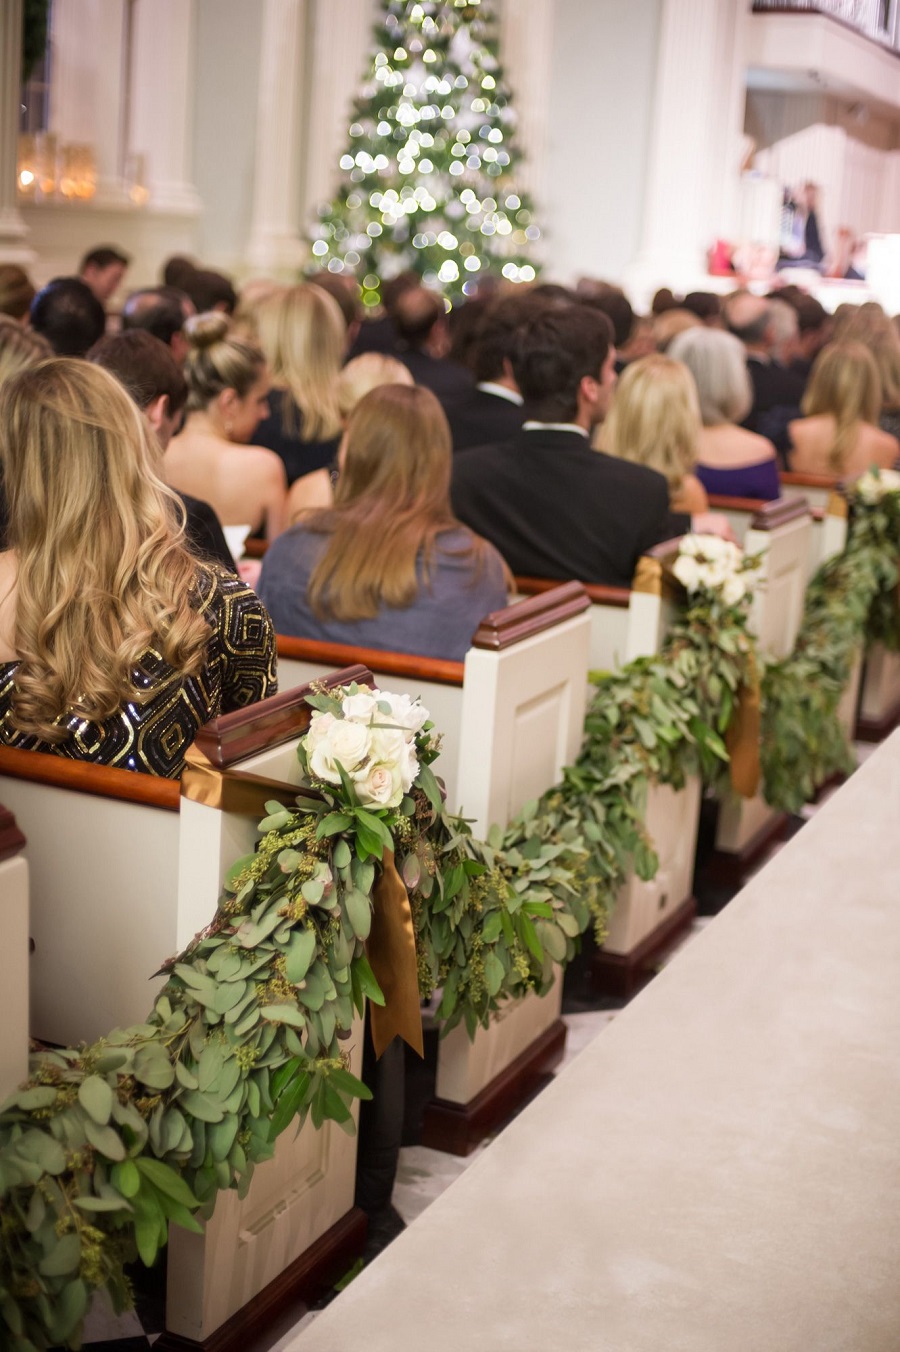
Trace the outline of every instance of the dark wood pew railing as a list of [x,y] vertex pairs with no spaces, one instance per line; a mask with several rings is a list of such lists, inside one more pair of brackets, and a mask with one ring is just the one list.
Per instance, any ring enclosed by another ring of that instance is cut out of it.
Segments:
[[[605,605],[610,607],[627,609],[629,605],[630,589],[600,584],[579,583],[591,604]],[[557,580],[537,578],[518,574],[514,579],[516,589],[523,595],[532,596],[548,592],[563,585]]]

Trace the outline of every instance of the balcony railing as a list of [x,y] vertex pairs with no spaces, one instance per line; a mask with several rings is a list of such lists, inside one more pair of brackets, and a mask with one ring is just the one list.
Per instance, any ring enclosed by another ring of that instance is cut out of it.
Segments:
[[790,0],[753,0],[753,12],[812,12],[826,15],[838,20],[872,40],[896,52],[900,52],[900,0]]

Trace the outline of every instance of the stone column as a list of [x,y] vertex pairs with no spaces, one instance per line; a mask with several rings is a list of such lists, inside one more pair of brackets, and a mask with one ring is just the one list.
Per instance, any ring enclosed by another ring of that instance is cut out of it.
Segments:
[[719,235],[731,239],[737,224],[740,162],[745,86],[743,53],[750,0],[724,4],[721,0],[664,0],[661,19],[653,120],[645,190],[644,223],[639,254],[626,275],[626,284],[637,294],[661,284],[690,288],[698,286],[706,272],[706,251]]
[[125,29],[124,0],[72,0],[53,6],[54,69],[51,88],[51,128],[62,142],[86,143],[94,148],[97,170],[96,205],[118,206],[128,200],[122,177],[124,116],[123,94],[126,84],[124,43]]
[[26,241],[27,229],[17,206],[17,157],[20,102],[23,0],[0,0],[0,261],[29,265],[35,258]]
[[372,53],[372,31],[376,17],[375,0],[342,0],[339,5],[330,0],[312,0],[311,10],[314,21],[306,64],[308,73],[308,96],[303,116],[303,142],[304,148],[300,201],[302,228],[307,229],[314,221],[317,208],[333,196],[339,180],[339,158],[347,147],[352,102],[359,91],[366,64]]
[[[129,155],[143,157],[143,185],[148,191],[148,207],[152,211],[198,215],[202,204],[191,178],[191,115],[196,23],[195,0],[139,0],[135,8],[132,52],[131,95],[128,146]],[[222,171],[227,172],[228,158],[227,146],[221,148]]]
[[262,38],[260,64],[253,207],[247,257],[253,270],[286,275],[300,267],[307,253],[300,239],[300,173],[302,104],[301,93],[304,82],[304,59],[306,54],[307,0],[264,0],[261,8]]

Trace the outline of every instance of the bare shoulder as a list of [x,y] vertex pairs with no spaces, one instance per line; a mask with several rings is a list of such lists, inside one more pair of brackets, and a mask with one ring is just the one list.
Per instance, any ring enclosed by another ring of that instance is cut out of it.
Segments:
[[244,459],[244,469],[250,468],[250,463],[260,475],[272,480],[276,480],[286,488],[286,473],[283,461],[273,450],[264,447],[252,445],[239,448],[238,452]]

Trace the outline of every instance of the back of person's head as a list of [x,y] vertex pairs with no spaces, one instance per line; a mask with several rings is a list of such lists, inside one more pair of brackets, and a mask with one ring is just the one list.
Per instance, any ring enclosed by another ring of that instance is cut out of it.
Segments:
[[183,329],[189,345],[184,371],[188,389],[187,410],[191,412],[205,410],[225,389],[233,389],[242,399],[247,395],[265,369],[265,357],[261,349],[248,341],[231,335],[228,317],[219,311],[196,315],[187,321]]
[[862,422],[876,424],[880,415],[882,400],[881,382],[875,358],[866,346],[859,342],[836,342],[827,345],[816,358],[801,404],[805,416],[828,415],[834,417],[838,431],[838,451],[832,453],[833,468],[840,471],[849,440],[845,434]]
[[799,334],[799,322],[797,310],[787,302],[776,298],[769,301],[772,348],[773,354],[782,361]]
[[185,273],[179,288],[190,297],[198,314],[218,310],[230,316],[235,311],[237,304],[237,294],[229,278],[219,272],[207,269],[199,270],[194,269],[191,273]]
[[652,330],[655,346],[659,352],[666,352],[675,337],[688,329],[700,327],[703,323],[696,315],[680,307],[674,307],[659,312],[653,317]]
[[372,390],[387,384],[412,386],[415,382],[407,366],[394,357],[377,352],[367,352],[353,359],[343,367],[337,382],[337,397],[340,414],[345,422],[361,399]]
[[9,315],[0,315],[0,385],[19,370],[32,366],[53,356],[53,351],[48,342],[41,335],[26,327]]
[[771,326],[772,319],[770,302],[748,292],[738,292],[727,298],[724,305],[724,317],[728,330],[746,345],[752,346],[765,345]]
[[393,315],[396,304],[407,291],[418,289],[421,285],[421,278],[413,269],[405,269],[393,277],[382,281],[381,286],[381,296],[383,308],[388,315]]
[[103,307],[86,283],[75,277],[54,278],[36,294],[30,307],[30,326],[47,339],[56,355],[82,357],[105,332],[106,318]]
[[189,258],[179,255],[173,255],[168,258],[163,265],[162,274],[163,284],[184,291],[188,290],[184,284],[197,270],[195,263]]
[[0,264],[0,314],[10,316],[17,320],[23,320],[27,314],[35,294],[35,288],[24,269],[15,264]]
[[544,422],[571,422],[577,414],[581,381],[586,377],[597,379],[612,347],[612,326],[605,314],[579,304],[562,306],[542,307],[532,322],[520,327],[512,359],[512,366],[515,379],[531,417]]
[[751,409],[753,398],[752,386],[746,364],[746,355],[742,342],[732,334],[718,329],[701,326],[685,330],[674,338],[667,348],[667,355],[688,367],[696,382],[703,426],[740,422]]
[[[455,525],[449,499],[452,447],[449,425],[437,399],[429,390],[418,386],[382,385],[362,397],[351,415],[342,445],[341,468],[335,491],[334,507],[307,519],[310,529],[327,531],[331,537],[311,577],[308,596],[315,613],[347,621],[376,615],[382,606],[408,607],[419,589],[419,564],[427,586],[437,533]],[[480,557],[484,546],[472,536],[468,551]]]
[[722,306],[720,297],[716,293],[701,291],[695,291],[686,294],[682,303],[682,308],[694,314],[703,322],[707,324],[714,324],[722,320]]
[[830,325],[830,317],[824,307],[813,297],[801,294],[794,303],[798,319],[798,327],[800,334],[805,334],[815,331],[823,331]]
[[0,387],[0,457],[10,509],[9,544],[18,557],[14,642],[19,659],[11,711],[14,727],[55,743],[68,734],[57,720],[71,713],[91,721],[111,717],[126,701],[139,702],[154,693],[135,684],[132,673],[151,646],[175,669],[189,675],[201,667],[210,629],[189,603],[198,567],[183,546],[175,498],[157,476],[161,454],[140,411],[113,375],[90,363],[59,358],[19,372]]
[[232,318],[232,333],[259,345],[259,310],[268,300],[280,294],[286,289],[285,285],[269,278],[254,278],[245,283],[240,292],[237,307]]
[[122,311],[122,330],[144,330],[168,346],[176,334],[180,334],[185,321],[193,307],[189,297],[183,292],[169,286],[141,289],[128,296]]
[[87,354],[87,359],[109,371],[119,380],[139,408],[145,410],[163,396],[167,397],[169,414],[174,417],[184,408],[187,398],[187,385],[182,371],[167,345],[144,329],[135,329],[117,334],[104,336]]
[[445,306],[442,298],[434,292],[420,286],[406,289],[393,304],[392,315],[398,337],[409,349],[416,350],[424,346],[432,335],[436,325],[445,319]]
[[872,339],[869,346],[878,368],[881,383],[882,409],[893,412],[900,412],[900,334],[889,320],[885,325]]
[[306,440],[323,440],[336,436],[341,428],[336,389],[345,347],[346,330],[340,309],[335,299],[319,286],[307,283],[285,289],[269,297],[259,305],[256,315],[259,342],[268,362],[273,383],[289,390],[295,409],[288,405],[283,408],[284,429],[289,435],[301,435]]
[[868,344],[889,325],[890,321],[880,305],[876,302],[869,302],[856,306],[843,306],[836,312],[833,333],[834,341],[839,342],[856,341]]
[[578,298],[580,302],[596,309],[608,317],[613,327],[613,340],[617,348],[624,347],[631,336],[634,323],[634,311],[624,292],[619,288],[608,283],[594,281],[588,286],[579,283]]
[[612,406],[603,426],[603,449],[610,454],[650,467],[665,475],[672,491],[676,491],[696,462],[701,424],[699,403],[695,381],[686,366],[662,354],[653,354],[629,364],[620,376]]
[[574,291],[558,283],[546,282],[540,282],[528,288],[528,294],[531,298],[544,302],[561,305],[576,304],[579,298]]
[[307,279],[310,284],[319,287],[333,298],[339,306],[347,331],[360,321],[360,287],[355,278],[347,274],[330,273],[326,268],[311,274]]
[[491,303],[483,313],[475,335],[473,358],[473,372],[477,382],[496,381],[511,367],[520,328],[547,306],[527,292],[504,295]]
[[89,251],[82,259],[79,271],[80,277],[91,289],[101,304],[106,304],[119,286],[130,261],[127,255],[114,246],[103,246]]
[[661,287],[655,292],[651,304],[651,313],[655,316],[662,314],[666,311],[678,308],[682,308],[681,302],[677,300],[671,289],[667,287]]

